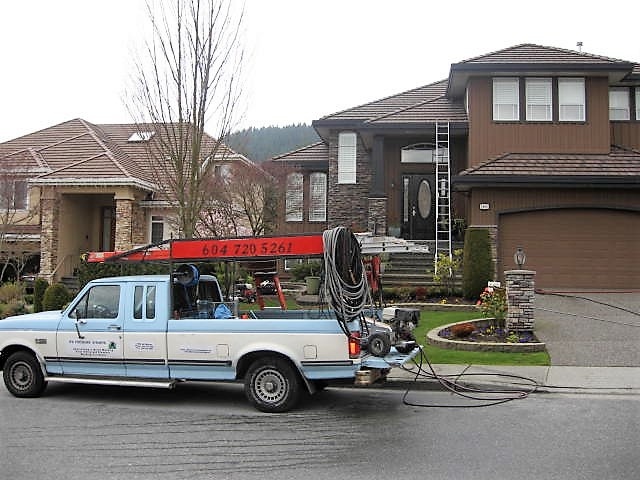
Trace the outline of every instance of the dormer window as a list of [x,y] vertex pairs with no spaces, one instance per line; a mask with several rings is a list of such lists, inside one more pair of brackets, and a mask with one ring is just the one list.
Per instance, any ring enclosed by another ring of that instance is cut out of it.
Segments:
[[136,143],[147,142],[155,135],[155,131],[137,131],[139,132],[135,132],[128,138],[128,142],[132,143]]

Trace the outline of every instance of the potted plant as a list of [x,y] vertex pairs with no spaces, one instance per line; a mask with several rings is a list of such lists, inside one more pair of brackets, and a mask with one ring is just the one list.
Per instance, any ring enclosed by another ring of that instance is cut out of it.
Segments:
[[305,280],[306,286],[306,291],[308,295],[317,295],[319,292],[321,264],[317,261],[312,261],[305,263],[301,263],[293,267],[291,270],[292,277],[296,280]]

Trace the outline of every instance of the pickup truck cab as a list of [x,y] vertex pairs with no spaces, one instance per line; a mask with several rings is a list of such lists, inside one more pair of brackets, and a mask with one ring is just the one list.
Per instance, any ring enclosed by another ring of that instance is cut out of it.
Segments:
[[42,395],[49,381],[158,387],[170,388],[183,381],[243,381],[247,398],[260,411],[281,412],[294,408],[304,390],[311,392],[333,380],[351,379],[360,383],[371,383],[414,356],[418,349],[402,354],[393,349],[384,357],[371,356],[361,349],[357,321],[342,327],[333,314],[316,310],[269,310],[241,313],[237,312],[237,303],[224,303],[216,277],[183,272],[186,278],[173,275],[153,275],[105,278],[90,281],[64,310],[37,313],[11,317],[0,321],[0,366],[7,390],[16,397],[32,397]]

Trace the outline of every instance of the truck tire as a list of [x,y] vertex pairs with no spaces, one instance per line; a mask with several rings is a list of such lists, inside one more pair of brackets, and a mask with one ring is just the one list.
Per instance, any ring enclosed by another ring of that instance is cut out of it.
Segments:
[[300,398],[302,385],[298,373],[288,360],[276,357],[264,357],[255,361],[249,368],[245,377],[245,393],[249,401],[259,410],[263,412],[274,413],[286,412],[295,407]]
[[33,355],[27,352],[21,351],[9,356],[4,366],[3,373],[4,382],[8,391],[13,395],[17,397],[37,397],[41,395],[45,389],[47,385],[39,363]]
[[368,340],[368,347],[369,353],[375,356],[379,357],[383,357],[390,352],[391,344],[389,337],[383,333],[376,333],[371,335]]

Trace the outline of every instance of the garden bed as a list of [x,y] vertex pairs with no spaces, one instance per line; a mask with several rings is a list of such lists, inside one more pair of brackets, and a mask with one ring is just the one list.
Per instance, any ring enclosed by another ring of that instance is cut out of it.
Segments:
[[[505,352],[518,353],[546,351],[546,345],[538,340],[532,332],[522,332],[508,336],[493,327],[495,321],[491,319],[479,319],[453,323],[435,328],[427,333],[427,343],[441,348],[457,350]],[[453,336],[451,332],[457,325],[468,324],[472,324],[475,330],[467,337],[461,338]]]

